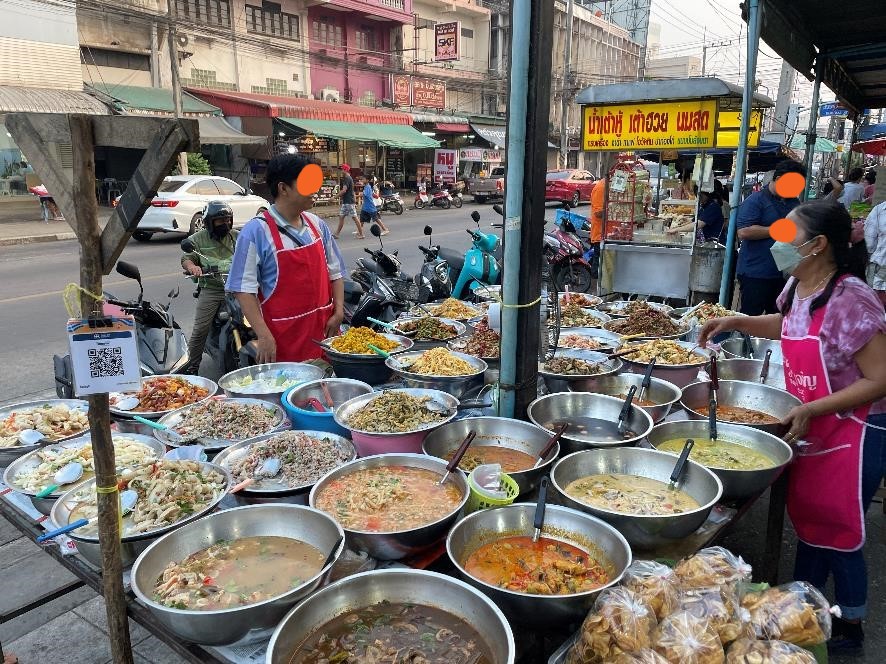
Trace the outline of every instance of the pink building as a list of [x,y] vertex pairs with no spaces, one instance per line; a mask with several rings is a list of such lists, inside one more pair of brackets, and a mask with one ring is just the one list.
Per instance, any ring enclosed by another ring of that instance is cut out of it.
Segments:
[[347,101],[367,105],[375,105],[378,100],[391,97],[390,84],[390,71],[397,65],[402,47],[402,25],[412,25],[412,0],[335,0],[309,5],[307,30],[310,44],[311,91],[317,98],[330,101]]

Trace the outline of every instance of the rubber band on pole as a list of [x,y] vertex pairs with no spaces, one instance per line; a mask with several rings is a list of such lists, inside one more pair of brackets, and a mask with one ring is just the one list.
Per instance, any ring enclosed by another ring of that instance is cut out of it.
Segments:
[[522,304],[504,304],[499,296],[493,297],[502,308],[515,308],[515,309],[531,307],[541,302],[542,298],[541,296],[530,302]]
[[95,486],[96,493],[101,494],[110,494],[115,493],[119,491],[119,487],[115,483],[115,485],[108,487],[103,487]]
[[77,297],[80,294],[84,294],[98,302],[105,300],[103,295],[93,293],[74,283],[68,283],[62,291],[62,297],[65,307],[70,318],[80,318],[82,314],[82,310]]
[[[119,492],[119,488],[117,484],[106,487],[100,487],[96,485],[95,489],[97,494],[102,494],[107,495],[117,493]],[[118,495],[118,534],[122,541],[123,535],[123,518],[121,500]]]

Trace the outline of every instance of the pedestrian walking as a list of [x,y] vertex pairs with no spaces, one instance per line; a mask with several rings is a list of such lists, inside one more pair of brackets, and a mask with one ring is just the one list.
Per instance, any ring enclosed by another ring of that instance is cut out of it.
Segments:
[[[374,178],[371,179],[367,178],[363,190],[363,201],[360,216],[360,221],[365,224],[377,223],[381,229],[382,235],[386,235],[390,232],[382,221],[377,207],[374,201]],[[358,234],[355,233],[360,240],[364,237],[362,231]]]
[[354,222],[357,228],[357,236],[363,237],[362,225],[356,213],[356,208],[355,187],[353,179],[350,173],[350,167],[347,163],[340,166],[342,173],[341,184],[339,192],[341,200],[339,219],[337,230],[333,235],[334,239],[338,239],[343,229],[346,217],[350,217]]

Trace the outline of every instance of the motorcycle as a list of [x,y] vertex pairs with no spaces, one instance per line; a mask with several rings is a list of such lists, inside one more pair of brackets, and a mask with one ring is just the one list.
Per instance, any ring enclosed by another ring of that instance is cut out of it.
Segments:
[[[392,186],[383,186],[381,191],[380,202],[377,199],[376,204],[378,210],[392,212],[398,216],[403,214],[404,208],[400,194]],[[389,183],[384,184],[388,185]]]
[[424,188],[420,188],[414,201],[414,206],[418,209],[422,209],[426,207],[439,207],[443,209],[449,209],[452,205],[452,199],[447,189],[439,189],[429,194]]
[[441,249],[439,245],[434,245],[432,241],[432,227],[425,225],[424,230],[424,235],[428,236],[428,247],[418,245],[425,257],[420,272],[416,277],[416,282],[421,287],[425,288],[429,293],[429,300],[433,301],[448,298],[452,292],[452,284],[449,273],[449,264],[439,256]]
[[556,241],[556,246],[546,242],[544,250],[549,263],[551,276],[559,292],[565,289],[567,285],[572,292],[590,292],[592,286],[593,274],[588,258],[591,250],[587,248],[578,236],[575,226],[571,220],[566,217],[551,233],[545,235]]
[[[459,299],[463,296],[466,286],[471,291],[482,285],[496,285],[500,284],[501,275],[502,247],[497,235],[490,233],[482,233],[479,229],[480,214],[475,210],[470,216],[477,226],[477,230],[467,229],[466,232],[472,237],[472,246],[462,257],[460,253],[443,248],[439,250],[438,255],[449,264],[450,272],[450,278],[453,273],[458,273],[458,278],[452,290],[452,297]],[[501,214],[501,207],[497,205],[493,208]]]
[[420,288],[414,280],[400,270],[401,264],[396,251],[388,254],[384,251],[380,228],[375,223],[369,228],[372,235],[379,238],[380,250],[364,249],[370,258],[357,258],[356,263],[357,267],[350,276],[362,288],[362,295],[351,316],[350,321],[351,326],[371,326],[370,317],[390,323],[413,302],[418,301]]

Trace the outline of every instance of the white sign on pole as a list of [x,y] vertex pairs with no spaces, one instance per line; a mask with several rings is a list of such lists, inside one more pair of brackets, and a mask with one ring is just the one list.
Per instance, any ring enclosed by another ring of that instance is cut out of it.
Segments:
[[133,317],[124,315],[97,319],[70,319],[67,324],[67,331],[74,375],[74,388],[78,396],[101,393],[136,391],[141,387],[141,375],[136,340],[135,321]]
[[457,177],[458,151],[454,149],[435,149],[434,164],[434,180],[452,183],[456,181]]

